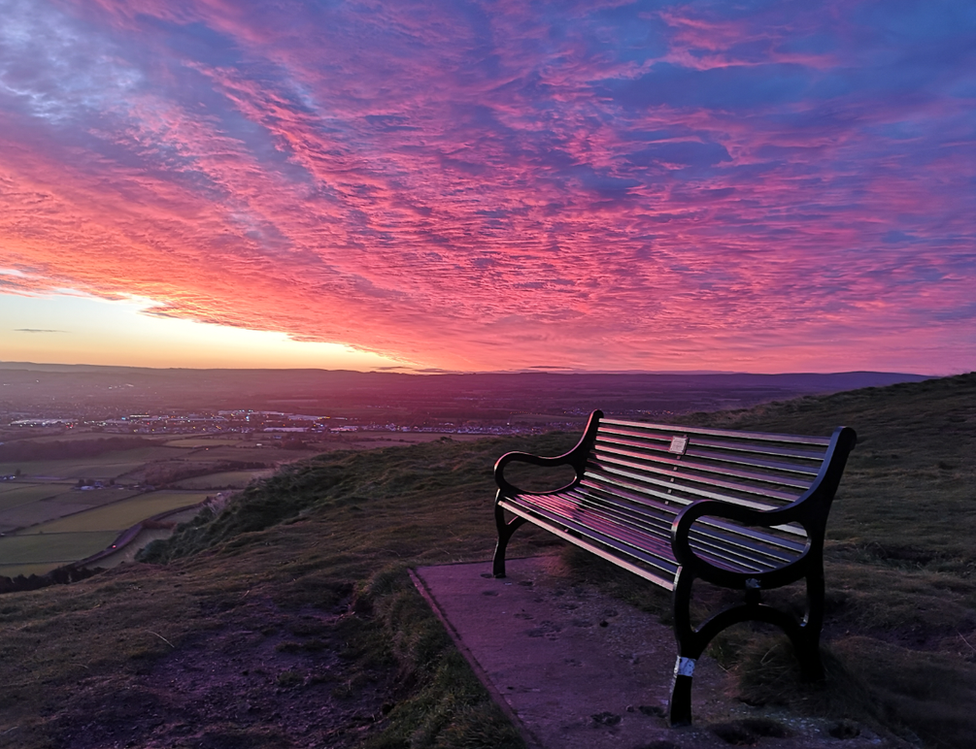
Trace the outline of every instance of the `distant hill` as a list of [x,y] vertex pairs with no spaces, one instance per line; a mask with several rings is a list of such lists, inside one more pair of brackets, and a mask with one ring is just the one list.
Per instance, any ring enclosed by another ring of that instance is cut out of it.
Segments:
[[401,423],[454,420],[505,421],[518,414],[532,414],[581,416],[596,408],[618,415],[648,415],[746,407],[759,403],[808,395],[926,380],[922,374],[871,372],[773,374],[593,374],[505,373],[421,375],[318,370],[222,369],[199,370],[0,363],[0,408],[12,410],[43,406],[48,409],[82,405],[120,410],[181,409],[238,409],[275,410],[321,415],[367,411],[378,420],[395,419]]

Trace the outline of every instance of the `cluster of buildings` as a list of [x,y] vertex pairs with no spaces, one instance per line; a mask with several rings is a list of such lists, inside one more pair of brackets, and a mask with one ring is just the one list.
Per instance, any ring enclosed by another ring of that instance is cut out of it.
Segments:
[[535,432],[553,428],[515,424],[481,424],[469,422],[462,424],[446,421],[428,425],[403,425],[387,421],[380,423],[347,417],[307,415],[273,411],[240,409],[206,412],[154,414],[139,413],[116,416],[112,418],[53,416],[33,417],[18,413],[15,419],[0,413],[0,426],[8,426],[13,429],[49,429],[68,430],[76,428],[113,434],[139,435],[184,434],[207,434],[236,433],[240,434],[275,433],[283,437],[287,435],[320,435],[363,431],[444,433],[497,435]]

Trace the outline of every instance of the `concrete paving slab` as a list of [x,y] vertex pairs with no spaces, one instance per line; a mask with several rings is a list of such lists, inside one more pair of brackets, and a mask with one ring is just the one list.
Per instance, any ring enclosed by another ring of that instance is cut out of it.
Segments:
[[697,664],[693,694],[694,727],[670,729],[665,717],[676,648],[671,630],[656,619],[594,589],[573,583],[559,556],[508,560],[508,578],[493,579],[488,562],[417,568],[413,578],[475,670],[533,749],[722,749],[730,744],[715,733],[717,727],[766,717],[788,730],[789,738],[761,737],[761,747],[864,749],[888,744],[863,728],[857,737],[842,741],[829,736],[830,723],[748,707],[730,697],[728,678],[715,661],[705,656]]

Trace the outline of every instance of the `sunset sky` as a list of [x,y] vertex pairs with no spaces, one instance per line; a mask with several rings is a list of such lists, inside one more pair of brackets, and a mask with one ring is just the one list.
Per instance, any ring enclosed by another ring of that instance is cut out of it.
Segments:
[[310,367],[420,371],[566,370],[621,371],[705,370],[771,372],[877,370],[946,375],[976,369],[976,4],[971,0],[688,1],[378,0],[0,0],[0,360],[170,367]]

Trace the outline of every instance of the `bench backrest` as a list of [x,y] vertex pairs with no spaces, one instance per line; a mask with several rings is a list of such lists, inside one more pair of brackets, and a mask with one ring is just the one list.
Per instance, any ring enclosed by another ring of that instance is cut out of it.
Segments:
[[[818,510],[824,523],[854,437],[851,429],[838,428],[831,437],[799,436],[686,427],[635,422],[604,418],[598,411],[590,425],[590,447],[584,472],[578,487],[582,491],[606,492],[628,496],[639,502],[642,497],[673,507],[676,512],[697,499],[716,499],[760,510],[780,508],[815,494],[820,494]],[[781,530],[801,536],[805,535],[800,526],[783,526]]]

